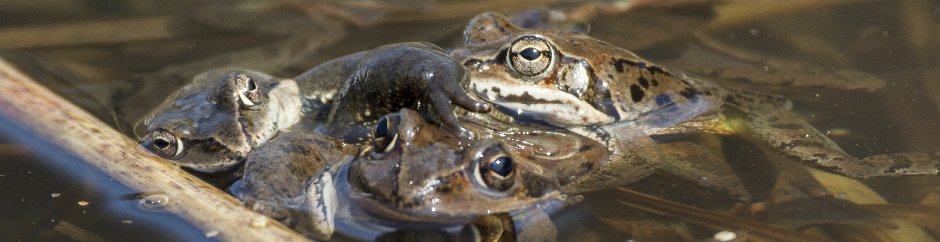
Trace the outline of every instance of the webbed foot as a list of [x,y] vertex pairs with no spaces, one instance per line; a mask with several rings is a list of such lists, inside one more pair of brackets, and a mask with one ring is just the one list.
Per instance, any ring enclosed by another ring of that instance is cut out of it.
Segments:
[[[461,123],[457,118],[452,109],[451,102],[471,112],[488,112],[491,108],[490,104],[472,98],[470,92],[465,91],[460,85],[464,81],[442,80],[431,81],[430,94],[430,100],[433,111],[445,127],[449,129],[460,137],[462,141],[470,139],[472,135]],[[469,78],[461,68],[458,72],[463,75],[462,79]]]
[[803,162],[826,171],[850,177],[861,178],[888,176],[921,175],[937,175],[940,171],[940,153],[903,153],[874,155],[862,159],[858,159],[847,154],[835,143],[804,120],[794,113],[784,110],[763,110],[759,112],[731,114],[740,116],[732,118],[739,118],[744,122],[733,129],[745,131],[754,138],[761,140],[787,155],[798,159]]

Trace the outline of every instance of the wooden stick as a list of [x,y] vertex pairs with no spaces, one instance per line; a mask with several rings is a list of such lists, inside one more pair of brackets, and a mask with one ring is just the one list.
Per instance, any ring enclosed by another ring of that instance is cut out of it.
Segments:
[[761,1],[744,1],[720,5],[716,9],[717,15],[706,27],[707,32],[718,31],[740,26],[762,20],[768,19],[776,16],[788,14],[808,9],[821,9],[829,7],[835,7],[840,5],[854,3],[864,1],[832,0],[805,0],[771,1],[763,0]]
[[275,221],[241,206],[241,202],[164,160],[139,147],[137,143],[71,103],[56,95],[19,71],[4,60],[0,58],[0,114],[51,143],[57,145],[79,157],[133,189],[141,192],[165,194],[170,200],[165,204],[165,209],[189,221],[206,232],[207,236],[214,235],[227,241],[308,241],[307,239]]

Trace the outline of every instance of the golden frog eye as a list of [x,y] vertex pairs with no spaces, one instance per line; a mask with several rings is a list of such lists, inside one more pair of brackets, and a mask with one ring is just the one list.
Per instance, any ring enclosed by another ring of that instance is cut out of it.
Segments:
[[542,38],[535,36],[522,36],[514,41],[510,46],[506,56],[509,66],[512,70],[520,75],[529,77],[538,76],[546,73],[555,62],[555,56],[553,46]]
[[479,183],[484,185],[489,188],[500,191],[504,191],[512,187],[514,183],[515,167],[516,165],[512,157],[506,153],[497,145],[484,152],[476,168],[475,177]]
[[259,92],[259,89],[255,81],[250,77],[244,74],[236,74],[235,79],[239,100],[241,104],[247,107],[251,107],[259,104],[263,101]]
[[167,131],[161,129],[153,132],[145,142],[144,146],[159,156],[169,159],[178,159],[184,149],[182,140],[178,137]]
[[372,143],[373,147],[373,152],[381,154],[386,153],[394,149],[398,140],[397,124],[398,118],[397,114],[391,114],[383,117],[378,121],[373,130],[373,139]]

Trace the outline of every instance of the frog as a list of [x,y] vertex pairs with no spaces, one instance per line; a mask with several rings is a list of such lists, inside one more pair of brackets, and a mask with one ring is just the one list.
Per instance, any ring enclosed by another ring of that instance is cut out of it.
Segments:
[[246,69],[224,68],[207,71],[195,76],[192,81],[169,97],[138,124],[140,128],[145,128],[147,134],[141,138],[141,146],[177,165],[197,171],[209,173],[226,170],[240,164],[252,149],[275,136],[278,130],[286,129],[299,121],[301,116],[301,98],[297,84],[293,80],[274,77],[265,73]]
[[608,144],[616,151],[618,146],[615,138],[622,129],[637,130],[648,136],[696,133],[710,133],[722,135],[739,135],[774,148],[779,152],[813,167],[849,177],[864,178],[880,176],[935,175],[940,171],[940,153],[919,153],[915,152],[873,155],[860,159],[850,155],[792,110],[792,103],[785,97],[735,88],[673,72],[643,59],[633,53],[578,32],[546,29],[526,29],[515,26],[507,17],[499,13],[487,12],[473,18],[464,31],[464,47],[451,51],[451,56],[463,64],[470,76],[467,87],[501,112],[502,121],[520,122],[549,127],[559,127],[597,139]]
[[369,125],[383,115],[403,107],[424,109],[423,113],[465,137],[469,136],[452,111],[451,102],[469,110],[480,112],[489,110],[488,104],[475,100],[458,84],[467,78],[463,69],[440,48],[430,43],[408,42],[380,46],[372,50],[351,54],[319,65],[294,78],[279,78],[257,71],[237,69],[212,70],[196,76],[193,81],[169,97],[141,122],[147,133],[142,139],[143,147],[182,166],[201,172],[215,172],[234,167],[255,147],[274,136],[277,131],[318,127],[318,132],[343,138],[346,143],[363,143],[367,138]]
[[[498,112],[488,112],[491,106],[475,99],[476,95],[472,93],[461,93],[464,84],[471,82],[463,66],[434,45],[426,43],[399,43],[381,46],[371,50],[351,54],[319,65],[294,78],[305,94],[305,107],[326,106],[330,107],[316,112],[324,122],[317,131],[343,138],[344,142],[361,144],[370,138],[368,128],[386,113],[392,112],[399,108],[418,108],[419,112],[456,133],[463,143],[470,143],[471,134],[486,135],[491,139],[509,137],[505,133],[540,133],[544,137],[549,137],[546,132],[556,132],[543,127],[534,127],[541,131],[511,122],[492,121],[490,116],[499,116]],[[605,141],[612,153],[599,163],[603,169],[577,177],[578,188],[566,192],[578,192],[606,188],[643,178],[660,168],[663,159],[654,142],[635,128],[620,128],[620,135]],[[485,126],[468,129],[464,126],[472,123]],[[445,100],[452,100],[459,108],[452,111],[451,104]],[[501,132],[503,137],[493,137]],[[424,90],[438,90],[429,92]]]
[[[493,214],[512,213],[529,218],[548,218],[528,211],[566,202],[564,187],[576,177],[589,172],[608,156],[606,147],[594,140],[560,131],[528,130],[496,131],[475,123],[465,123],[466,127],[481,134],[467,149],[459,146],[459,137],[448,129],[425,121],[425,116],[408,108],[379,118],[374,126],[370,142],[361,146],[341,142],[341,138],[310,131],[285,132],[258,147],[247,157],[242,179],[229,189],[232,194],[244,201],[246,206],[278,220],[301,233],[316,239],[329,239],[336,228],[337,209],[343,206],[362,210],[368,216],[352,215],[342,219],[348,223],[383,221],[382,225],[420,224],[424,226],[456,226],[474,223],[480,218]],[[520,220],[542,227],[546,222]]]
[[364,148],[363,156],[351,163],[348,176],[351,189],[360,193],[370,194],[367,207],[377,207],[378,212],[400,220],[414,220],[444,223],[465,222],[481,214],[496,213],[524,208],[540,201],[560,198],[562,193],[575,193],[565,187],[581,176],[587,174],[607,160],[608,152],[604,145],[589,138],[561,131],[530,129],[494,130],[487,126],[469,122],[463,124],[479,136],[466,148],[461,150],[457,135],[442,128],[425,122],[422,115],[413,110],[403,109],[399,112],[387,115],[378,121],[374,129],[371,145]]

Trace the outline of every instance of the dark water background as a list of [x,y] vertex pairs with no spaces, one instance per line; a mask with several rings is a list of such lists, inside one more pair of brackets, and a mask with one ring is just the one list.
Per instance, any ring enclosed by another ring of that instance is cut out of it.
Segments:
[[[428,4],[418,1],[397,1],[396,5],[419,10],[412,12],[386,7],[359,12],[360,19],[327,14],[324,19],[266,24],[264,17],[238,26],[263,25],[265,30],[243,29],[205,20],[203,1],[0,1],[0,49],[8,49],[0,55],[15,62],[46,85],[132,136],[132,122],[187,80],[166,74],[173,70],[183,77],[208,68],[232,64],[228,59],[214,57],[296,38],[321,43],[321,48],[280,61],[257,56],[241,65],[291,77],[323,61],[383,44],[406,41],[427,41],[446,47],[459,45],[462,28],[468,19],[483,10],[498,10],[510,13],[530,7],[491,1],[457,1]],[[601,14],[590,20],[591,35],[636,52],[656,62],[673,63],[671,69],[682,69],[683,61],[673,61],[697,42],[688,33],[699,30],[724,44],[764,56],[794,60],[810,65],[863,71],[883,80],[887,86],[875,92],[822,87],[802,88],[750,85],[762,91],[782,94],[794,100],[795,109],[854,156],[907,151],[940,152],[940,24],[940,2],[911,0],[843,3],[839,1],[819,1],[818,5],[787,10],[777,5],[751,5],[751,15],[708,10],[709,6],[694,4],[676,8],[644,8],[618,13]],[[76,240],[81,241],[190,241],[207,240],[202,232],[172,214],[139,209],[131,190],[75,158],[32,138],[4,121],[0,143],[0,241]],[[618,205],[610,191],[586,194],[584,202],[563,210],[554,217],[562,240],[629,238],[629,232],[597,217],[614,215],[630,221],[645,214]],[[864,182],[891,203],[939,205],[940,179],[935,177],[869,179]],[[654,176],[629,187],[676,200],[721,209],[731,207],[731,203],[670,179]],[[89,31],[72,36],[59,27],[102,29],[111,22],[146,19],[138,24],[141,28],[120,28],[110,35],[98,36]],[[759,160],[753,146],[733,139],[723,141],[728,159]],[[736,14],[744,16],[726,28],[709,22]],[[936,238],[940,223],[927,221],[924,226]],[[675,224],[676,219],[655,217],[657,223]],[[211,60],[188,70],[187,64],[207,59]],[[717,60],[701,59],[693,63],[706,65]],[[287,10],[281,14],[299,14],[297,10]],[[221,15],[233,18],[249,18],[242,15]],[[77,233],[95,236],[76,239]],[[538,1],[545,4],[558,4],[554,1]],[[81,28],[81,23],[98,23]],[[57,35],[69,41],[57,41]]]

